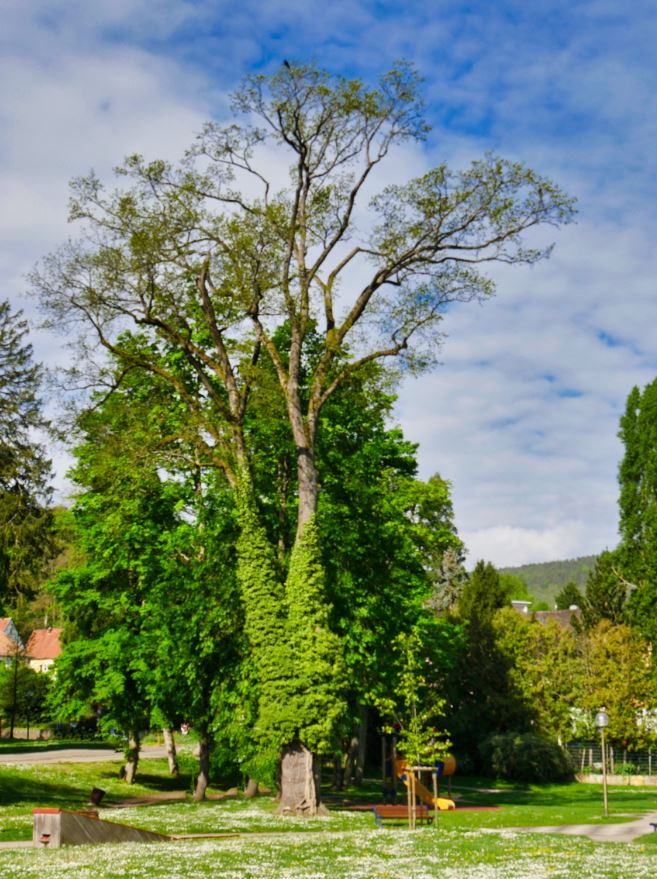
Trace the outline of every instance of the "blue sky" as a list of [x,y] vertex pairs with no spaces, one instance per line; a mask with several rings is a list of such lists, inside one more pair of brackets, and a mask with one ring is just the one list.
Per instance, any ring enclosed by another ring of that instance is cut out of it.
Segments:
[[[527,2],[420,3],[296,0],[221,2],[166,0],[121,0],[92,4],[84,0],[4,0],[0,50],[0,278],[4,294],[33,314],[23,278],[37,259],[66,239],[67,180],[94,167],[103,178],[129,152],[176,158],[208,117],[226,118],[229,94],[245,73],[274,70],[283,60],[314,61],[334,72],[374,79],[400,57],[413,61],[424,79],[428,119],[434,127],[425,145],[398,154],[394,174],[412,176],[444,160],[458,168],[488,149],[522,161],[555,179],[579,201],[578,225],[550,232],[556,246],[552,259],[532,269],[495,269],[499,295],[484,306],[455,307],[446,318],[442,367],[402,386],[397,415],[408,436],[419,442],[422,476],[438,471],[452,481],[457,521],[472,561],[483,556],[501,565],[595,553],[616,542],[617,507],[618,419],[632,385],[644,385],[657,375],[656,296],[657,181],[655,155],[657,139],[657,8],[653,2],[605,0]],[[35,331],[36,355],[50,365],[67,359],[61,339]],[[55,450],[60,476],[66,465],[63,450]]]

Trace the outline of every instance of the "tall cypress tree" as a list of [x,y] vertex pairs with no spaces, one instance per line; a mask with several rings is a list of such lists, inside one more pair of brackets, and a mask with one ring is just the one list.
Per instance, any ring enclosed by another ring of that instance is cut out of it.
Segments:
[[625,453],[619,468],[620,496],[619,500],[621,541],[618,552],[622,584],[631,594],[626,607],[629,620],[653,641],[657,641],[657,621],[654,617],[654,608],[657,601],[657,582],[654,575],[657,570],[657,378],[642,391],[634,387],[628,398],[625,413],[621,419],[619,435],[625,446]]

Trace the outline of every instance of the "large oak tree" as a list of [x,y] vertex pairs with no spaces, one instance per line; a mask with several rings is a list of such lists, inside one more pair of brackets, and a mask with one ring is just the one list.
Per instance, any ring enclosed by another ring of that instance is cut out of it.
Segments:
[[[119,170],[119,187],[108,191],[94,174],[74,181],[70,218],[82,227],[81,237],[44,261],[32,280],[56,326],[82,325],[87,351],[99,343],[123,362],[152,370],[171,385],[185,405],[190,431],[202,455],[223,469],[236,492],[241,530],[238,571],[245,611],[245,625],[259,674],[259,731],[281,749],[281,809],[313,814],[319,806],[314,755],[329,749],[342,713],[340,644],[330,630],[315,516],[319,493],[316,459],[317,432],[323,407],[346,379],[374,360],[395,360],[403,369],[422,370],[436,362],[443,311],[449,302],[481,301],[492,295],[494,283],[481,271],[489,262],[534,263],[550,250],[524,246],[523,233],[534,226],[569,222],[574,205],[554,184],[523,165],[488,155],[460,173],[441,165],[403,185],[387,185],[365,205],[377,169],[404,142],[421,140],[426,132],[415,72],[399,63],[373,89],[358,80],[340,79],[312,66],[286,66],[272,76],[250,76],[234,96],[235,122],[208,124],[178,165],[130,156]],[[260,522],[245,425],[250,393],[264,350],[274,365],[295,446],[298,502],[297,532],[285,583],[280,582],[275,549]],[[123,345],[120,331],[131,324],[176,350],[194,371],[203,390],[194,392],[146,346],[140,353]],[[309,333],[320,332],[321,346],[310,371],[303,371]],[[274,332],[284,320],[290,328],[285,337]],[[289,175],[270,171],[287,163]]]

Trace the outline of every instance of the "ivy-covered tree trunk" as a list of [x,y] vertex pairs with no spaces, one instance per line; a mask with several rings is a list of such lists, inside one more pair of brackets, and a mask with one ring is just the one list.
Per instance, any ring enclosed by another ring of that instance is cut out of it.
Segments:
[[281,684],[281,695],[286,704],[285,728],[288,734],[282,751],[280,770],[280,812],[314,816],[320,812],[320,795],[318,775],[318,755],[330,752],[346,708],[344,697],[344,669],[339,639],[330,629],[324,587],[324,575],[316,523],[313,517],[305,525],[293,548],[285,589],[287,613],[283,658],[285,666],[285,678]]
[[[259,715],[269,715],[279,701],[275,683],[280,677],[277,650],[283,639],[284,623],[283,589],[280,580],[274,549],[259,519],[249,474],[242,473],[235,490],[240,533],[237,543],[237,573],[244,605],[245,619],[245,631],[253,656],[253,666],[258,676]],[[257,733],[266,737],[266,730],[260,728]]]
[[257,676],[258,708],[254,734],[256,745],[263,752],[276,748],[279,754],[280,812],[287,814],[317,815],[320,804],[316,754],[330,752],[337,726],[344,712],[343,673],[339,640],[328,628],[328,609],[324,593],[324,577],[315,519],[307,522],[295,541],[284,590],[279,579],[275,550],[260,522],[248,472],[243,474],[235,487],[240,531],[237,548],[238,574],[245,612],[245,628]]
[[204,800],[209,782],[210,760],[210,739],[207,728],[199,730],[199,770],[193,797],[193,801],[200,801]]
[[126,753],[126,762],[123,771],[124,777],[127,783],[131,785],[135,780],[139,762],[140,746],[140,737],[138,731],[130,731],[128,735],[128,745]]
[[179,769],[175,741],[172,728],[164,727],[163,730],[163,737],[166,750],[169,770],[171,775],[176,776],[179,774]]

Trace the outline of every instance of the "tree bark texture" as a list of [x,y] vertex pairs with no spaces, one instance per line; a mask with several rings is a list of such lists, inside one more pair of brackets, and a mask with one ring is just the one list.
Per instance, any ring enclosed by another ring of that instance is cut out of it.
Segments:
[[318,483],[318,477],[313,449],[306,446],[297,449],[298,493],[298,534],[300,535],[306,523],[313,517],[317,510],[319,488]]
[[337,791],[342,788],[343,770],[343,756],[341,752],[340,754],[335,754],[333,760],[333,771],[332,790]]
[[128,747],[124,769],[124,775],[125,779],[128,784],[133,784],[135,780],[139,761],[140,745],[140,741],[139,734],[135,732],[130,732],[128,740]]
[[359,740],[356,766],[355,771],[355,778],[356,784],[360,786],[363,782],[367,747],[367,739],[369,715],[368,708],[359,704],[359,717],[360,719],[358,741]]
[[347,752],[341,788],[346,789],[351,783],[357,762],[359,746],[359,740],[357,736],[354,736],[350,741],[349,748]]
[[308,817],[327,814],[326,807],[320,803],[319,768],[316,757],[300,742],[283,747],[280,765],[280,803],[278,809],[278,814],[298,815]]
[[202,731],[199,738],[199,771],[193,797],[193,801],[201,801],[205,799],[206,791],[209,783],[210,746],[209,737],[206,731]]
[[250,776],[244,790],[244,797],[248,799],[255,797],[258,793],[259,789],[259,784],[257,780]]
[[163,730],[163,738],[166,749],[169,771],[172,776],[178,776],[179,770],[176,748],[173,730],[165,727]]

